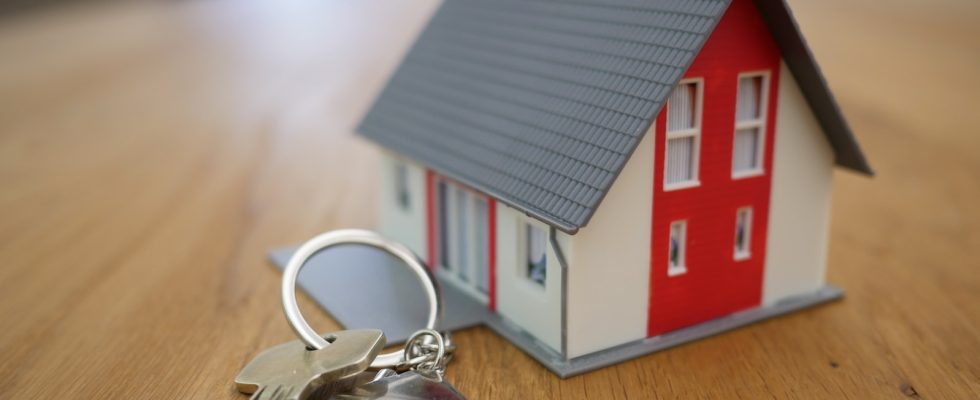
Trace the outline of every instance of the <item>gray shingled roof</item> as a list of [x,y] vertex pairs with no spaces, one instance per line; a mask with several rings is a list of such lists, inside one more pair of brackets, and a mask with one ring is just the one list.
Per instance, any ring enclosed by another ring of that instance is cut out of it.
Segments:
[[438,10],[357,129],[363,135],[518,208],[566,232],[573,233],[586,224],[675,85],[687,69],[729,4],[728,0],[631,0],[562,2],[550,1],[446,1]]

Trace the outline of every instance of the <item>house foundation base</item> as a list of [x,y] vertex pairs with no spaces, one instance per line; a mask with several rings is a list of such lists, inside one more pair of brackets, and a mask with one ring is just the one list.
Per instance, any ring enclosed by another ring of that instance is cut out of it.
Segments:
[[[422,328],[428,308],[422,291],[411,272],[398,264],[396,260],[376,250],[361,246],[340,246],[312,257],[301,272],[298,281],[299,286],[339,323],[348,329],[370,328],[383,329],[390,344],[402,343],[415,331]],[[512,343],[560,377],[565,378],[580,374],[717,334],[766,319],[842,298],[843,290],[832,286],[826,286],[813,293],[785,299],[775,304],[743,311],[658,336],[639,340],[567,360],[559,353],[537,340],[497,314],[488,311],[486,306],[453,286],[446,283],[442,285],[445,315],[440,329],[452,331],[483,324]],[[296,247],[273,250],[268,257],[278,268],[283,269]]]

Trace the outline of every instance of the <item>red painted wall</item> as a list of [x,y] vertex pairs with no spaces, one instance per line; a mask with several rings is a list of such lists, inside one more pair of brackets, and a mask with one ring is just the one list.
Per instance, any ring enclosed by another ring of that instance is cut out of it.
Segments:
[[[648,327],[648,335],[653,336],[756,306],[760,304],[768,220],[775,120],[779,77],[780,53],[752,0],[734,0],[685,77],[704,79],[704,92],[699,175],[701,186],[671,191],[663,191],[665,150],[666,106],[656,120],[653,221],[652,227],[650,297]],[[737,87],[739,72],[770,71],[763,175],[749,178],[733,179],[731,173]],[[687,220],[686,257],[687,274],[671,277],[667,273],[670,223],[680,220]],[[751,229],[751,259],[734,261],[736,209],[747,206],[754,207]]]

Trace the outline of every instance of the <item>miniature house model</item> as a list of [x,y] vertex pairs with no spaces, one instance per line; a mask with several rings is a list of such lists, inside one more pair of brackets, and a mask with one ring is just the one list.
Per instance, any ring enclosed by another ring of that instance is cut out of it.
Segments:
[[835,165],[866,174],[872,173],[783,0],[478,1],[446,1],[435,14],[357,129],[382,147],[381,231],[415,250],[448,282],[515,328],[567,360],[688,329],[742,313],[775,308],[786,301],[816,304],[825,285],[832,170]]

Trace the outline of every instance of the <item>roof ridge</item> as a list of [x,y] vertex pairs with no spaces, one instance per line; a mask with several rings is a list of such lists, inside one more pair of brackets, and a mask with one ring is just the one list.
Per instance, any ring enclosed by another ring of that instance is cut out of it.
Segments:
[[[609,20],[605,19],[580,17],[576,14],[568,14],[560,17],[553,13],[541,12],[524,10],[518,17],[524,17],[530,15],[539,15],[551,19],[557,19],[593,22],[621,27],[651,28],[655,29],[686,33],[698,34],[702,34],[703,32],[682,29],[663,26],[647,25],[635,23]],[[676,15],[694,18],[705,19],[711,19],[710,16],[680,12],[668,11],[657,9],[643,9],[642,11],[648,13],[656,13],[668,15]],[[552,4],[548,2],[528,1],[527,4]],[[580,7],[588,4],[580,3]],[[617,6],[614,8],[626,8]],[[598,7],[602,9],[608,7]],[[599,6],[592,5],[594,8]],[[563,4],[572,4],[567,2]]]
[[[541,30],[564,33],[569,35],[585,37],[600,37],[609,40],[619,41],[639,44],[644,45],[656,45],[677,50],[684,50],[686,48],[669,46],[658,43],[645,42],[641,40],[628,38],[595,34],[576,34],[575,32],[556,29],[544,29],[539,26],[535,26],[534,28],[526,27],[529,29],[537,28]],[[697,32],[685,31],[649,26],[638,26],[644,28],[670,31],[676,33],[695,35],[700,35]],[[448,23],[445,21],[439,21],[431,26],[437,26],[437,23]],[[617,25],[619,24],[607,23],[603,22],[608,25]],[[603,21],[591,21],[594,22],[601,22]],[[501,23],[501,25],[507,25],[502,23]],[[511,26],[515,26],[512,23]]]

